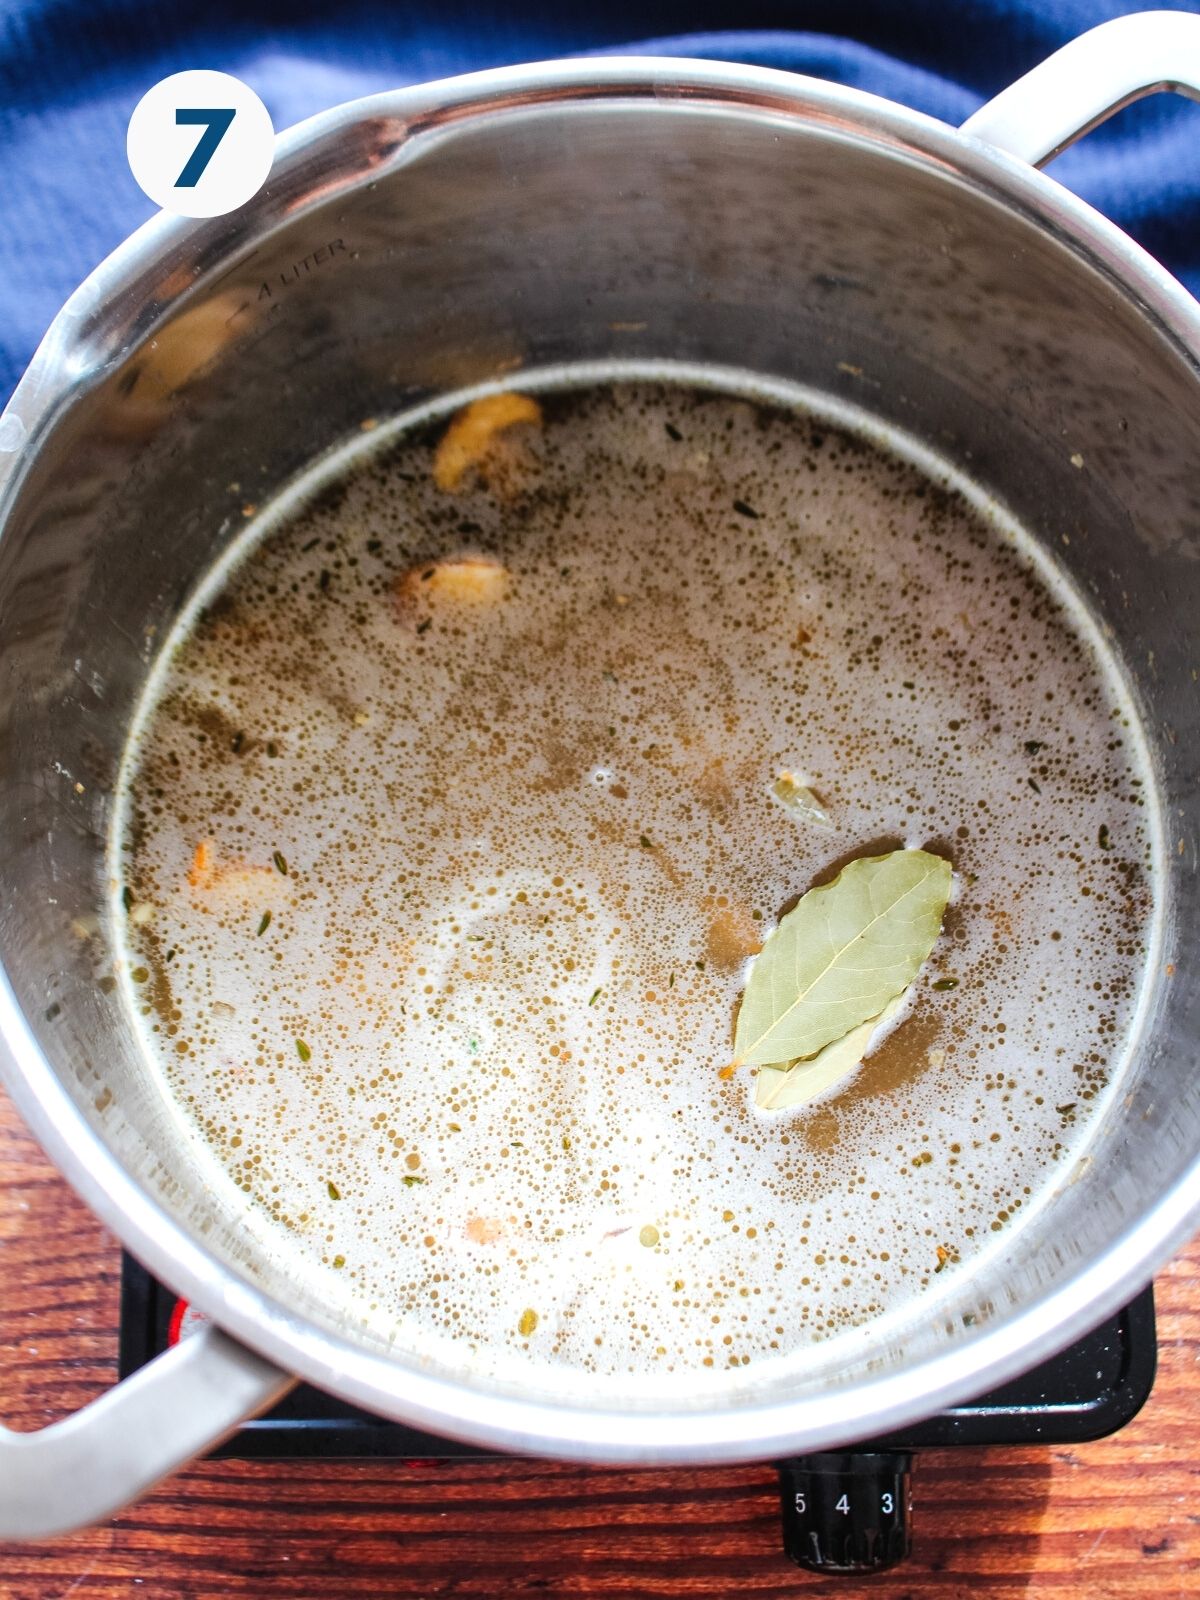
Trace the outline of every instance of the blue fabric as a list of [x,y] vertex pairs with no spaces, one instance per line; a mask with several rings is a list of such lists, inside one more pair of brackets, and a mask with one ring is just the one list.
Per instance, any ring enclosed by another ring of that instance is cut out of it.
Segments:
[[[616,0],[596,9],[536,0],[502,9],[462,0],[387,4],[377,0],[223,0],[167,6],[150,0],[0,0],[0,398],[6,398],[49,321],[76,283],[154,209],[131,178],[124,156],[125,126],[138,99],[158,78],[189,67],[219,68],[239,76],[258,90],[279,129],[328,106],[366,93],[492,65],[593,52],[667,53],[737,60],[791,69],[873,91],[954,123],[1076,33],[1108,17],[1141,8],[1121,0],[742,0],[736,7],[713,0]],[[1126,111],[1055,162],[1053,174],[1129,231],[1193,289],[1200,293],[1200,106],[1160,95]],[[1196,11],[1186,0],[1142,0],[1142,4]]]

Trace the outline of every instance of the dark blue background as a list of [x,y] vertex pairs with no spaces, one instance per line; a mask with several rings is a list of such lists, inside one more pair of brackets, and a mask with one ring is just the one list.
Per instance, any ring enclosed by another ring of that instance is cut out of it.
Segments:
[[[1144,7],[1113,0],[744,0],[735,6],[715,0],[611,0],[592,9],[544,0],[517,0],[507,12],[467,0],[386,4],[376,0],[214,0],[202,5],[156,5],[145,0],[0,0],[0,399],[6,398],[51,318],[75,284],[153,209],[129,174],[124,155],[125,127],[137,100],[159,77],[202,66],[232,72],[258,90],[279,129],[328,106],[366,93],[487,66],[604,50],[707,56],[789,68],[877,92],[954,123],[1070,37],[1105,18]],[[1200,106],[1160,95],[1125,112],[1054,163],[1054,175],[1130,231],[1194,290],[1200,293]],[[1196,11],[1198,5],[1158,0],[1159,7]]]

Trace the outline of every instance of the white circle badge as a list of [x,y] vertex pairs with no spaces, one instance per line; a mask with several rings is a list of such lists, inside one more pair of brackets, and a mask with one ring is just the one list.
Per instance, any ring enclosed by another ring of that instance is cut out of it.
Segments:
[[153,86],[137,104],[127,128],[127,154],[132,173],[141,188],[160,208],[193,218],[222,215],[243,205],[262,187],[269,174],[274,154],[275,130],[265,105],[250,87],[233,76],[218,71],[194,70],[173,74]]

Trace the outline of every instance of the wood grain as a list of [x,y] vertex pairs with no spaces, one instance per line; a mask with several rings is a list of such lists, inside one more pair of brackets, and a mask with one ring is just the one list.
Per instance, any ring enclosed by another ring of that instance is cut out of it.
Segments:
[[[505,1460],[479,1464],[210,1462],[182,1473],[110,1524],[57,1542],[0,1547],[1,1600],[238,1600],[368,1596],[375,1600],[489,1600],[493,1597],[778,1597],[802,1594],[873,1600],[979,1600],[1087,1596],[1089,1600],[1200,1596],[1200,1242],[1194,1242],[1157,1281],[1161,1365],[1154,1394],[1139,1418],[1113,1439],[1071,1448],[934,1451],[918,1457],[914,1480],[916,1552],[903,1568],[863,1585],[818,1579],[791,1569],[780,1556],[775,1477],[767,1468],[627,1472]],[[114,1379],[119,1255],[115,1241],[74,1197],[29,1139],[7,1102],[0,1101],[0,1389],[6,1421],[21,1428],[38,1427],[84,1403]]]

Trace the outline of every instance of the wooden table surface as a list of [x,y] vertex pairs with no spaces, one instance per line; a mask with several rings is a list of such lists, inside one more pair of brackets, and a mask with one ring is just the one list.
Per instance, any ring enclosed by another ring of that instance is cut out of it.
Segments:
[[[196,1600],[431,1597],[702,1597],[819,1595],[894,1600],[928,1594],[947,1600],[1200,1596],[1200,1240],[1157,1279],[1160,1376],[1140,1417],[1110,1440],[1069,1448],[960,1450],[922,1453],[914,1470],[916,1549],[907,1565],[861,1585],[802,1574],[781,1558],[775,1475],[766,1467],[630,1472],[508,1460],[481,1464],[211,1462],[185,1471],[107,1525],[60,1541],[0,1548],[1,1600]],[[10,1426],[36,1428],[72,1410],[114,1381],[120,1252],[115,1241],[75,1198],[25,1132],[8,1103],[0,1100],[0,1410]]]

